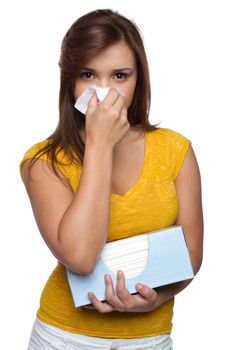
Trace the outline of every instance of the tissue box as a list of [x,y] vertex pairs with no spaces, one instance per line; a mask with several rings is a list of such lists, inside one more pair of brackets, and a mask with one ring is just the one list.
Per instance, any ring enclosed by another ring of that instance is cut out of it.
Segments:
[[139,282],[153,288],[192,278],[194,277],[191,263],[182,228],[181,226],[175,226],[166,229],[150,232],[132,237],[106,243],[93,272],[87,275],[81,275],[73,272],[66,269],[68,280],[73,298],[76,307],[82,306],[90,303],[88,296],[89,291],[94,292],[97,298],[102,301],[105,300],[105,288],[104,275],[107,274],[111,275],[114,287],[116,287],[116,274],[117,270],[122,270],[125,275],[125,279],[126,287],[131,294],[136,293],[135,285]]

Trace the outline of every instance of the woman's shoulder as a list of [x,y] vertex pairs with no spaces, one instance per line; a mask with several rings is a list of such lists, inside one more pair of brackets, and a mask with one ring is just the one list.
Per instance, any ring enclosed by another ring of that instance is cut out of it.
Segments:
[[42,141],[41,141],[34,144],[29,147],[26,151],[23,157],[24,158],[30,157],[34,157],[35,155],[41,151],[46,150],[47,147],[51,144],[51,140],[47,139]]
[[157,127],[156,129],[151,132],[154,134],[154,137],[164,139],[164,140],[167,139],[168,141],[175,140],[188,140],[188,138],[179,132],[175,130],[168,128]]
[[180,148],[187,147],[191,142],[188,138],[179,132],[176,131],[168,128],[162,128],[158,127],[158,128],[152,131],[152,138],[156,144],[157,148],[160,144],[163,149],[166,146],[175,150],[175,148],[178,152]]
[[74,161],[73,155],[71,152],[67,152],[62,148],[60,144],[56,146],[51,138],[49,138],[42,141],[36,143],[31,146],[26,152],[20,162],[19,169],[22,177],[22,171],[23,165],[27,160],[36,159],[42,160],[53,165],[56,169],[62,173],[69,181],[71,177],[77,178],[81,171],[82,167],[81,163]]
[[44,160],[49,161],[48,153],[47,150],[50,144],[51,144],[51,140],[47,139],[42,141],[41,141],[34,144],[27,149],[20,162],[19,169],[20,167],[20,172],[22,175],[22,167],[25,161],[35,158],[38,158]]
[[48,139],[41,141],[34,144],[28,148],[23,156],[21,163],[29,159],[34,158],[39,158],[46,159],[47,161],[49,147],[51,144],[52,140]]
[[156,157],[157,161],[164,165],[167,164],[169,168],[169,172],[174,180],[178,174],[186,155],[190,145],[191,141],[187,137],[176,131],[168,128],[158,128],[151,133],[153,146],[152,148],[153,156]]

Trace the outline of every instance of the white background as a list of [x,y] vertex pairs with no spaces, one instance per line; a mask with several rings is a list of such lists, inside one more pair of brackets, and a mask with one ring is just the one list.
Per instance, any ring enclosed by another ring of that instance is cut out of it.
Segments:
[[232,300],[233,296],[232,279],[232,197],[232,174],[233,64],[233,19],[232,1],[220,0],[184,0],[138,1],[75,1],[11,1],[1,1],[0,24],[1,62],[0,66],[1,102],[1,169],[1,295],[0,302],[1,332],[0,347],[5,350],[26,349],[30,331],[39,303],[39,298],[43,287],[56,262],[40,236],[33,217],[29,201],[19,175],[18,165],[25,151],[33,144],[46,138],[56,127],[58,115],[59,71],[58,66],[61,40],[72,23],[81,15],[97,8],[112,8],[134,20],[142,31],[150,65],[153,99],[150,119],[152,123],[161,122],[161,126],[177,130],[191,140],[199,162],[202,176],[205,223],[205,252],[203,266],[193,283],[176,298],[173,337],[175,350],[230,349],[232,334]]

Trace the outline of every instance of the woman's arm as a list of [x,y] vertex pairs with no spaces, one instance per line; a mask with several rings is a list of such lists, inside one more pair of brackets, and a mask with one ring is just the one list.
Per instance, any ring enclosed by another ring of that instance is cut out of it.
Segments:
[[[88,106],[85,123],[86,140],[85,145],[85,151],[82,172],[78,188],[75,194],[59,179],[53,173],[50,166],[45,161],[39,160],[35,162],[31,170],[32,179],[28,175],[28,160],[23,167],[23,177],[39,229],[46,243],[55,256],[67,267],[71,270],[83,274],[88,274],[93,270],[107,238],[110,215],[110,208],[112,179],[113,157],[114,147],[123,137],[129,129],[130,125],[127,119],[127,110],[124,99],[115,88],[111,88],[105,99],[99,105],[95,93],[90,100]],[[64,175],[60,175],[64,180]]]
[[[175,185],[178,198],[179,208],[179,213],[177,219],[176,224],[183,227],[193,269],[196,275],[201,265],[202,260],[203,242],[203,219],[201,195],[201,182],[198,164],[192,147],[190,146],[181,169],[175,181]],[[110,312],[115,310],[127,312],[146,312],[155,309],[187,287],[191,280],[184,281],[157,288],[154,290],[145,285],[136,284],[136,289],[139,294],[131,295],[125,287],[125,280],[123,274],[118,273],[116,291],[114,291],[113,285],[110,276],[105,279],[106,283],[106,302],[100,302],[93,293],[89,293],[89,298],[96,309],[101,312]]]
[[176,224],[182,226],[185,234],[186,242],[188,247],[193,268],[195,274],[197,273],[202,263],[203,245],[203,214],[202,209],[201,186],[201,181],[199,167],[192,147],[190,146],[182,167],[175,181],[175,185],[178,198],[179,211]]
[[[31,169],[31,178],[28,172],[29,160],[24,163],[22,171],[23,179],[29,196],[36,221],[43,238],[52,252],[57,258],[61,262],[72,271],[85,274],[91,272],[102,249],[105,243],[108,231],[110,207],[110,199],[112,172],[112,159],[113,157],[111,148],[87,144],[84,157],[83,168],[78,188],[75,194],[52,172],[51,167],[48,163],[42,160],[36,161]],[[65,177],[60,173],[61,179]]]
[[[202,262],[203,250],[203,214],[202,209],[201,186],[201,181],[199,167],[192,146],[190,146],[181,169],[175,181],[175,185],[178,199],[179,210],[176,224],[182,226],[190,256],[194,274],[196,274],[200,268]],[[158,288],[156,290],[158,294],[157,300],[157,304],[160,305],[177,294],[182,290],[187,287],[191,280],[176,283],[166,286]]]

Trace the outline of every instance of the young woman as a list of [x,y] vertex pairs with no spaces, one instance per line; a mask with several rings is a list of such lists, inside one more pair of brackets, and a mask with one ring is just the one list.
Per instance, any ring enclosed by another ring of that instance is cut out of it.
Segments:
[[[58,264],[50,276],[41,296],[40,305],[32,331],[28,349],[156,349],[172,349],[171,334],[174,297],[192,281],[184,281],[155,289],[139,283],[135,286],[138,294],[130,295],[125,286],[124,274],[118,270],[116,288],[114,289],[110,276],[105,275],[106,291],[106,301],[102,302],[90,291],[89,296],[92,306],[75,308],[66,276],[65,267],[80,274],[89,274],[94,268],[97,260],[106,242],[160,229],[177,224],[183,227],[194,272],[198,272],[202,259],[203,218],[202,213],[200,176],[197,162],[190,141],[175,131],[151,125],[148,119],[150,103],[150,83],[146,56],[138,28],[134,23],[123,16],[110,10],[97,10],[81,17],[72,25],[63,40],[60,60],[61,78],[59,104],[60,112],[58,126],[52,135],[28,150],[21,163],[21,174],[29,196],[38,227],[45,242],[58,260]],[[93,92],[85,115],[74,108],[75,100],[91,85],[111,88],[102,102],[98,101],[97,95]]]

